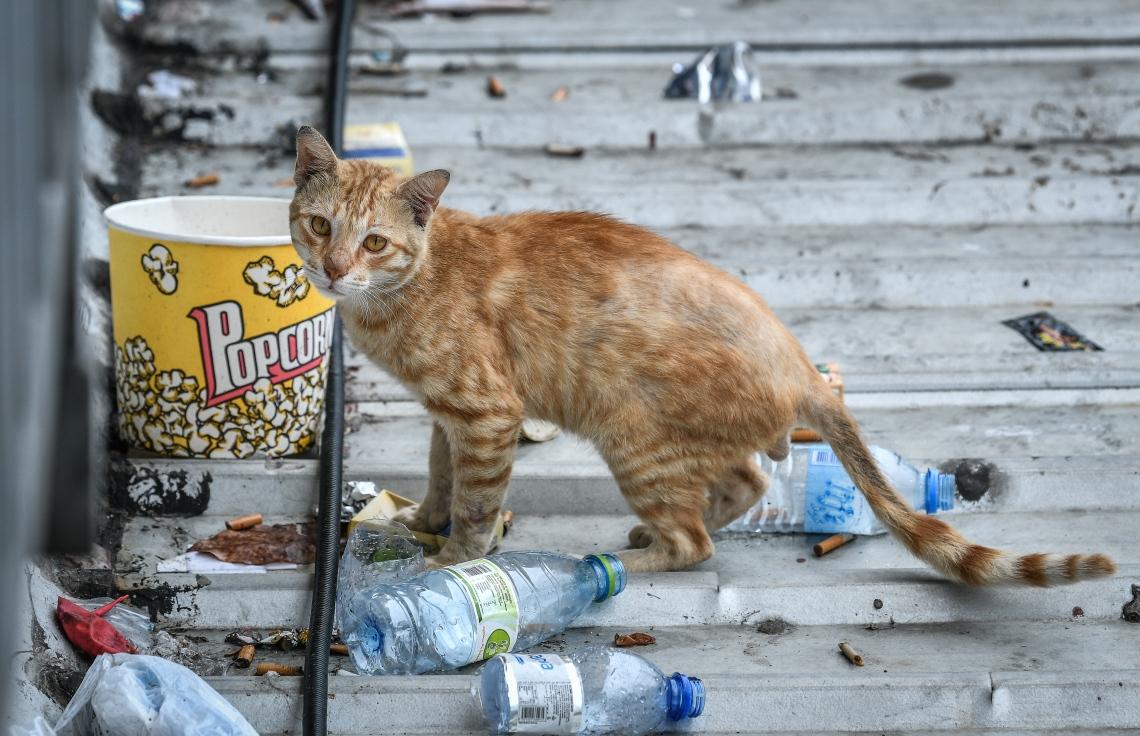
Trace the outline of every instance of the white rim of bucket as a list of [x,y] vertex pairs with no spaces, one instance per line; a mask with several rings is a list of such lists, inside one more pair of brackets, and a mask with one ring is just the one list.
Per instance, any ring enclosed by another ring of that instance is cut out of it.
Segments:
[[289,204],[290,200],[276,197],[229,195],[191,195],[187,196],[168,196],[136,199],[112,205],[103,210],[103,217],[106,224],[121,231],[165,241],[197,244],[245,247],[291,245],[292,241],[287,219],[282,224],[283,232],[279,235],[245,236],[205,235],[147,228],[126,224],[122,220],[123,215],[134,209],[149,207],[162,202],[173,201],[192,201],[204,203],[225,201],[230,203],[253,202],[265,203],[272,202]]

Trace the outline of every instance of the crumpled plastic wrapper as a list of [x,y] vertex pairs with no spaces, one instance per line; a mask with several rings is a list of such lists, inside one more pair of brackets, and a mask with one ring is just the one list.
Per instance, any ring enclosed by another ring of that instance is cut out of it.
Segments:
[[357,525],[348,537],[340,562],[337,587],[336,621],[339,629],[344,630],[343,617],[348,611],[348,604],[354,596],[379,584],[391,583],[417,575],[426,569],[423,546],[416,540],[409,529],[401,524],[390,522],[383,525]]
[[674,76],[664,92],[666,98],[686,98],[697,99],[702,105],[717,102],[756,102],[761,100],[762,94],[761,77],[750,47],[746,42],[736,42],[713,47],[701,54],[688,67],[679,63],[674,66]]
[[[380,492],[375,483],[368,481],[345,481],[342,488],[342,496],[341,519],[342,523],[347,523],[369,503],[378,496]],[[319,506],[313,505],[313,517],[319,517]]]

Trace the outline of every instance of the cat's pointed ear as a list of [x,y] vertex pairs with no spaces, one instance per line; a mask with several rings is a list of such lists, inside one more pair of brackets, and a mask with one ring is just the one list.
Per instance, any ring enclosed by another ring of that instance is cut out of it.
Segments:
[[419,174],[404,182],[396,189],[395,195],[409,203],[416,224],[422,227],[426,224],[431,215],[438,206],[440,198],[450,179],[450,173],[446,170],[438,169]]
[[297,153],[294,178],[295,184],[299,187],[303,185],[315,174],[334,171],[337,159],[333,150],[326,140],[317,130],[310,126],[305,125],[300,127],[297,133],[296,144]]

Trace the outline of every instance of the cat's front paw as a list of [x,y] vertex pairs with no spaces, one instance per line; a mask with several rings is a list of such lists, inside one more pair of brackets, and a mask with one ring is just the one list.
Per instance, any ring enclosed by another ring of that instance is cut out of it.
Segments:
[[474,543],[464,545],[452,537],[442,548],[439,552],[425,559],[430,569],[434,569],[469,561],[484,556],[486,552],[481,545]]
[[427,570],[435,570],[447,567],[447,563],[441,562],[437,558],[437,556],[429,556],[425,558],[425,565]]
[[391,517],[392,521],[406,526],[409,530],[430,533],[435,533],[435,530],[431,529],[426,518],[426,514],[421,514],[421,505],[417,505],[404,508],[400,510]]

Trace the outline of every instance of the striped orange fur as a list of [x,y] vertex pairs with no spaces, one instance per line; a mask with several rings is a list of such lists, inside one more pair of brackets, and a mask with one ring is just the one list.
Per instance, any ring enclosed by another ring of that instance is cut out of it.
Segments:
[[819,429],[886,526],[917,556],[956,581],[979,585],[1004,582],[1051,585],[1107,575],[1115,568],[1104,555],[1028,555],[1020,558],[969,542],[939,519],[916,514],[886,482],[845,407],[832,395],[799,344],[758,295],[741,283],[649,231],[590,212],[526,213],[482,218],[438,206],[450,175],[436,170],[405,180],[367,161],[339,161],[320,135],[306,126],[298,133],[297,188],[290,212],[292,238],[313,286],[336,300],[352,343],[416,394],[433,418],[429,487],[423,504],[405,520],[414,528],[434,531],[452,522],[451,537],[434,564],[447,564],[484,555],[507,490],[522,417],[545,418],[591,441],[605,460],[630,506],[644,523],[629,533],[634,548],[620,553],[630,571],[683,569],[710,557],[715,550],[708,533],[740,515],[763,495],[768,482],[752,458],[758,450],[782,459],[793,425]]

